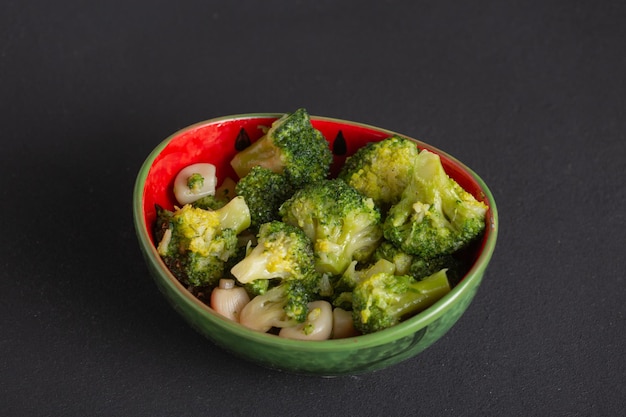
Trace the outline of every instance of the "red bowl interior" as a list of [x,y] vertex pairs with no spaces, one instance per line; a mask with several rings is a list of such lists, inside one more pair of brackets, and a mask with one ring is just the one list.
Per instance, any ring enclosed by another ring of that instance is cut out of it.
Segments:
[[[146,226],[150,229],[156,218],[155,204],[167,209],[172,209],[175,204],[175,199],[172,191],[174,178],[181,169],[190,164],[201,162],[211,163],[216,165],[219,184],[227,177],[238,180],[229,163],[237,151],[236,144],[243,138],[253,142],[263,135],[262,127],[268,127],[279,115],[253,115],[211,120],[191,126],[176,133],[165,142],[162,149],[155,158],[147,175],[143,192],[143,212]],[[319,117],[311,117],[313,125],[323,133],[335,155],[332,171],[335,175],[347,156],[352,154],[359,148],[370,142],[379,141],[395,133],[394,132],[358,123]],[[432,151],[440,155],[445,171],[464,188],[478,199],[489,205],[487,198],[475,176],[460,163],[445,153],[423,142],[416,141],[418,148]],[[486,241],[490,228],[488,228],[482,244]],[[152,237],[152,230],[147,231]]]

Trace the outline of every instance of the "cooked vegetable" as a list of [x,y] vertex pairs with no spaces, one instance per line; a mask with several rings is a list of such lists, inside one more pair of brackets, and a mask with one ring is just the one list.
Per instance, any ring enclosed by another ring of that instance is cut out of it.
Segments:
[[244,288],[236,285],[234,280],[230,279],[219,279],[219,285],[211,291],[210,305],[216,312],[229,319],[235,321],[239,321],[239,317],[242,309],[250,301],[250,297]]
[[449,255],[441,255],[430,259],[418,258],[416,257],[412,263],[409,272],[412,277],[418,280],[421,280],[429,276],[442,269],[446,269],[446,274],[450,282],[456,283],[460,277],[465,271],[466,266],[464,264],[461,260],[452,255],[448,254]]
[[184,283],[192,287],[214,287],[223,276],[225,264],[231,256],[235,255],[238,245],[237,235],[250,226],[250,215],[244,200],[239,197],[232,200],[219,210],[206,210],[194,207],[188,204],[172,212],[160,209],[155,236],[159,236],[158,251],[165,263],[175,276]]
[[371,333],[396,325],[402,320],[415,314],[432,305],[451,290],[444,269],[419,282],[412,277],[407,275],[396,275],[383,272],[374,275],[358,285],[353,292],[353,316],[355,328],[364,334]]
[[214,165],[207,163],[198,163],[186,167],[179,172],[175,179],[173,190],[177,201],[182,205],[191,203],[202,197],[209,195],[214,195],[217,183],[216,168]]
[[336,178],[329,178],[332,156],[327,141],[312,125],[306,110],[300,109],[276,120],[261,138],[235,156],[230,163],[239,177],[238,183],[227,177],[218,188],[215,167],[210,164],[194,164],[180,171],[175,180],[174,194],[182,206],[171,211],[158,207],[154,233],[157,250],[172,273],[195,294],[210,294],[210,305],[216,312],[251,329],[298,340],[322,340],[370,333],[390,327],[434,304],[462,277],[466,269],[463,250],[484,232],[487,206],[475,198],[445,173],[439,156],[427,150],[419,151],[414,142],[397,135],[364,146],[347,159]]
[[451,281],[455,281],[464,271],[465,266],[461,260],[451,254],[441,255],[428,259],[413,255],[408,254],[399,248],[387,241],[383,241],[373,255],[373,261],[378,261],[382,259],[392,262],[395,266],[395,274],[400,275],[410,275],[415,279],[420,280],[442,269],[446,268],[448,277]]
[[253,330],[262,332],[266,332],[273,328],[278,328],[294,326],[305,321],[308,313],[308,303],[311,301],[310,292],[301,280],[284,280],[278,285],[269,289],[264,293],[253,298],[242,310],[240,316],[240,323]]
[[257,245],[238,263],[231,269],[231,273],[241,284],[247,284],[257,280],[266,279],[294,279],[310,281],[318,280],[319,276],[315,270],[315,260],[311,241],[302,230],[294,226],[278,221],[274,221],[261,225],[257,238]]
[[251,216],[251,227],[258,228],[261,224],[280,219],[278,211],[281,204],[293,194],[293,188],[288,181],[286,176],[276,173],[270,169],[259,166],[254,166],[247,175],[240,179],[236,186],[235,190],[236,194],[244,198],[250,210]]
[[340,178],[366,196],[372,198],[375,203],[385,211],[388,207],[398,202],[409,181],[418,152],[416,145],[413,141],[399,136],[392,136],[379,142],[372,142],[357,150],[352,156],[348,157],[339,174]]
[[299,109],[291,114],[287,114],[275,121],[266,133],[262,137],[245,149],[237,153],[232,160],[231,164],[240,179],[244,177],[257,165],[271,170],[276,173],[284,175],[293,187],[298,188],[305,184],[318,181],[327,178],[333,158],[328,143],[320,132],[312,126],[308,113],[305,109]]
[[410,273],[411,265],[416,257],[405,252],[387,240],[383,240],[373,254],[373,260],[376,261],[383,259],[393,263],[395,267],[395,272],[399,275],[405,275]]
[[381,214],[371,199],[364,196],[340,179],[323,180],[310,184],[299,190],[281,206],[280,213],[284,221],[302,229],[314,244],[314,250],[316,257],[316,267],[319,272],[335,275],[342,274],[352,261],[366,262],[374,251],[382,237]]
[[307,303],[317,297],[318,285],[321,276],[315,270],[314,257],[311,242],[301,229],[279,221],[274,221],[261,225],[257,238],[258,244],[238,263],[231,270],[231,274],[252,293],[258,293],[241,313],[241,323],[254,330],[267,331],[273,327],[289,327],[305,321],[308,313]]
[[271,280],[265,279],[257,279],[242,285],[246,290],[251,298],[255,297],[255,296],[264,294],[270,287]]
[[418,154],[410,181],[399,202],[391,207],[383,226],[385,238],[405,252],[428,260],[441,255],[450,254],[466,246],[483,232],[485,225],[485,217],[488,207],[476,199],[445,173],[438,155],[424,149]]
[[374,263],[367,266],[367,267],[356,270],[357,262],[353,261],[343,274],[335,285],[335,289],[343,289],[351,291],[360,283],[368,279],[373,275],[384,272],[387,273],[392,273],[396,272],[395,264],[385,259],[380,259]]

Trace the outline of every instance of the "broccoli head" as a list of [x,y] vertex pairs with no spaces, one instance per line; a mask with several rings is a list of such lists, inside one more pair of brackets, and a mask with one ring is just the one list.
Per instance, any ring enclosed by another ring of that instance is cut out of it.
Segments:
[[243,198],[235,198],[218,210],[206,210],[187,204],[173,212],[161,209],[157,212],[159,216],[155,236],[158,240],[158,251],[167,266],[180,281],[192,287],[215,286],[223,274],[225,264],[231,256],[237,255],[238,239],[237,235],[248,227],[250,223],[250,216]]
[[279,220],[278,210],[281,204],[292,195],[292,188],[285,175],[276,173],[270,169],[259,166],[254,166],[247,175],[240,179],[235,188],[236,194],[242,196],[245,200],[250,210],[251,218],[251,226],[256,229],[262,224],[275,220]]
[[282,204],[279,211],[284,222],[300,227],[313,242],[316,259],[316,268],[318,272],[339,275],[343,273],[352,261],[366,262],[376,248],[382,236],[381,214],[371,199],[364,196],[340,179],[327,179],[310,184],[295,192],[293,196]]
[[239,317],[241,324],[253,330],[265,332],[273,328],[289,327],[305,321],[308,313],[308,304],[311,300],[311,294],[305,283],[299,280],[281,280],[279,284],[270,288],[262,294],[256,296],[243,308]]
[[278,278],[282,280],[300,280],[310,282],[313,287],[318,276],[315,270],[314,255],[311,241],[302,230],[289,224],[277,221],[261,224],[257,237],[257,244],[241,261],[231,268],[231,274],[242,284],[248,284],[254,281],[263,279],[267,280]]
[[355,328],[364,334],[376,332],[393,326],[405,319],[429,307],[450,291],[450,286],[446,274],[446,270],[444,269],[420,281],[408,275],[396,275],[384,272],[376,274],[358,285],[352,293],[352,309]]
[[402,195],[401,200],[390,208],[383,226],[385,238],[404,252],[426,259],[452,253],[466,246],[483,232],[485,225],[485,215],[488,208],[486,204],[477,200],[446,174],[438,155],[423,149],[417,156],[409,183]]
[[245,149],[237,153],[231,161],[232,166],[237,174],[241,178],[245,177],[254,166],[260,166],[284,175],[292,186],[298,188],[307,183],[314,182],[327,177],[330,171],[330,165],[333,159],[328,143],[320,131],[313,127],[306,109],[299,109],[291,114],[287,114],[275,121],[264,135]]
[[376,204],[385,210],[391,205],[399,201],[402,193],[408,184],[418,151],[415,143],[408,139],[396,135],[378,142],[372,142],[360,148],[351,156],[347,158],[339,174],[340,178],[366,196],[372,198]]
[[376,262],[358,270],[357,267],[357,261],[352,262],[341,276],[336,281],[333,286],[332,302],[333,306],[342,308],[348,310],[352,310],[352,292],[359,284],[367,280],[372,276],[381,273],[394,274],[396,270],[395,265],[391,262],[385,259],[381,259]]

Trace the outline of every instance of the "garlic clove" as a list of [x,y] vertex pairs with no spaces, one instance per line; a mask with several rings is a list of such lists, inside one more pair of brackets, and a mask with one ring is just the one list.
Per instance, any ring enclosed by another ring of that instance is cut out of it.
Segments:
[[210,305],[217,313],[233,321],[239,322],[242,309],[250,302],[249,296],[243,287],[232,286],[226,283],[223,286],[222,281],[233,281],[231,280],[220,280],[220,286],[214,288],[211,294]]
[[205,196],[215,194],[217,182],[216,172],[216,168],[213,164],[205,163],[196,163],[188,166],[182,169],[175,178],[173,190],[176,200],[182,205],[191,203]]

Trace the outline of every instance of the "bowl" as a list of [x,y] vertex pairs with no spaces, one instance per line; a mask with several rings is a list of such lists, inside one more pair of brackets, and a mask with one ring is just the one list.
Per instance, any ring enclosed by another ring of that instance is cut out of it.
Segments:
[[[469,168],[450,155],[423,142],[413,139],[420,149],[427,149],[439,155],[447,173],[475,197],[488,205],[486,232],[472,249],[470,270],[450,292],[426,310],[395,326],[375,333],[343,339],[320,341],[301,341],[282,338],[275,335],[252,331],[235,322],[225,319],[190,293],[167,268],[160,257],[153,242],[152,225],[156,217],[155,204],[170,209],[174,207],[173,182],[176,174],[188,164],[206,162],[216,165],[219,181],[226,177],[237,178],[229,163],[238,150],[262,136],[262,127],[270,126],[281,114],[262,113],[235,115],[216,118],[191,125],[173,134],[160,143],[149,155],[141,167],[136,180],[133,197],[133,214],[137,238],[149,271],[160,291],[178,313],[195,329],[215,344],[237,356],[268,368],[300,374],[324,376],[357,375],[395,365],[418,354],[442,337],[459,319],[472,301],[480,285],[496,244],[498,225],[496,205],[491,192],[481,178]],[[397,133],[389,130],[360,123],[325,117],[311,116],[312,125],[324,134],[334,155],[333,173],[337,172],[346,157],[369,142],[381,140]]]

